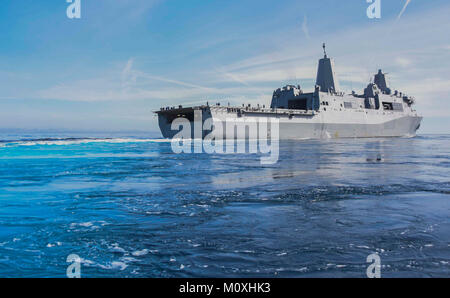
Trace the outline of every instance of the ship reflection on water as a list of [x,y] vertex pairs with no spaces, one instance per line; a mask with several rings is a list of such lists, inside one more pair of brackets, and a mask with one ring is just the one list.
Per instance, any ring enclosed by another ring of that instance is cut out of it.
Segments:
[[[237,170],[230,173],[218,174],[211,177],[212,184],[217,188],[228,187],[237,188],[276,183],[276,180],[288,179],[294,189],[299,186],[324,185],[370,184],[377,185],[399,183],[399,184],[412,177],[405,177],[405,173],[420,172],[420,163],[410,162],[409,157],[413,157],[417,148],[414,144],[415,139],[393,139],[343,139],[296,141],[281,141],[280,146],[280,158],[277,164],[269,166],[259,166],[255,164],[255,159],[250,156],[236,156],[231,159],[224,158],[229,167],[235,166]],[[225,161],[221,158],[217,159],[213,157],[209,161],[213,168],[219,166]]]

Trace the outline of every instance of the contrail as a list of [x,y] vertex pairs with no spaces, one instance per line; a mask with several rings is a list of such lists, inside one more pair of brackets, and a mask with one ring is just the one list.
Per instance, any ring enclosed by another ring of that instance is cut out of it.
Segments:
[[397,18],[398,19],[400,19],[402,15],[406,9],[408,5],[411,1],[412,0],[406,0],[406,2],[399,14]]
[[309,31],[308,29],[307,22],[307,18],[305,14],[304,16],[302,26],[302,30],[304,34],[307,39],[310,39]]

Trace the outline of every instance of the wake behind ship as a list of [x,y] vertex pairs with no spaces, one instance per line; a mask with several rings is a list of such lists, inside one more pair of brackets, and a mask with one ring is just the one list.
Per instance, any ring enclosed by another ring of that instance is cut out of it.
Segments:
[[387,85],[385,74],[380,70],[375,74],[373,82],[369,83],[362,94],[346,94],[340,90],[334,68],[334,61],[327,57],[324,44],[324,57],[319,60],[316,82],[314,90],[308,93],[303,92],[300,86],[287,85],[274,91],[270,107],[245,105],[239,106],[204,105],[191,107],[165,107],[157,111],[159,124],[162,134],[165,138],[173,138],[180,130],[171,128],[174,120],[181,117],[191,121],[191,138],[199,138],[194,133],[194,124],[202,126],[208,118],[213,124],[210,130],[203,130],[201,137],[208,135],[212,136],[216,139],[239,138],[249,138],[248,133],[226,134],[225,123],[244,126],[250,122],[262,123],[275,118],[279,122],[279,139],[330,138],[369,137],[407,137],[414,136],[419,128],[422,118],[413,108],[415,102],[414,98],[396,90],[392,91]]

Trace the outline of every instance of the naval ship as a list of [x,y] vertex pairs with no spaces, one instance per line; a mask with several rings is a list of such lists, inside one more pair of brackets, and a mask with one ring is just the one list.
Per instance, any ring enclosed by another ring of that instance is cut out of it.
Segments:
[[[200,137],[213,133],[215,139],[240,138],[248,138],[247,134],[227,136],[224,122],[244,125],[250,121],[256,122],[264,120],[268,122],[272,119],[278,119],[279,139],[334,138],[379,137],[413,137],[420,126],[422,118],[413,108],[416,99],[397,90],[393,91],[388,87],[386,80],[386,74],[379,70],[362,94],[358,94],[353,91],[350,95],[340,91],[339,84],[334,69],[334,61],[328,57],[323,43],[324,56],[319,60],[315,87],[312,92],[304,92],[300,86],[288,85],[274,91],[270,107],[262,105],[223,106],[219,103],[212,105],[208,104],[190,107],[164,107],[157,111],[159,126],[164,138],[173,138],[180,130],[172,130],[172,123],[176,118],[183,117],[191,122],[191,138],[196,138],[200,136],[194,133],[194,125],[197,123],[201,125],[210,118],[213,124],[210,131],[204,130]],[[218,121],[222,122],[219,129],[214,129]]]

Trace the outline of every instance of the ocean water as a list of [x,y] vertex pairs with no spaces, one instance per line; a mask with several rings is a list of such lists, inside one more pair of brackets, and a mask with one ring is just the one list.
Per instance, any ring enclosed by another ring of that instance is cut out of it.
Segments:
[[168,141],[136,135],[30,134],[3,134],[0,139],[0,277],[66,277],[67,255],[76,254],[81,257],[81,277],[366,277],[367,255],[377,253],[381,258],[381,277],[450,277],[450,135],[423,135],[413,138],[353,139],[284,141],[280,143],[280,160],[274,165],[261,165],[258,154],[174,154]]

